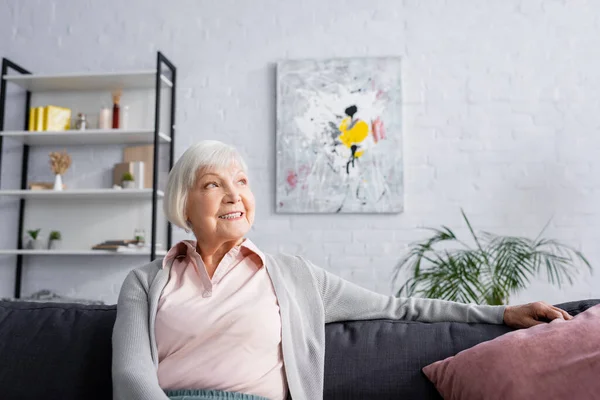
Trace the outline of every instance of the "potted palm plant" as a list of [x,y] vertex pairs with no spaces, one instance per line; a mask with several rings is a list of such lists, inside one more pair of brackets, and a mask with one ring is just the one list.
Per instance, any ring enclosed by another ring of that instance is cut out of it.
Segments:
[[554,240],[541,237],[547,225],[534,240],[522,237],[500,236],[485,232],[478,236],[474,231],[465,213],[461,210],[462,216],[468,227],[475,245],[470,246],[458,238],[450,228],[444,226],[440,229],[431,229],[434,235],[423,241],[410,245],[408,253],[397,264],[394,271],[394,281],[398,280],[400,272],[404,269],[410,270],[410,278],[398,289],[397,296],[416,296],[479,304],[498,305],[508,304],[510,296],[528,287],[531,279],[545,272],[549,282],[560,287],[565,281],[572,285],[574,276],[582,266],[591,272],[591,265],[581,252]]

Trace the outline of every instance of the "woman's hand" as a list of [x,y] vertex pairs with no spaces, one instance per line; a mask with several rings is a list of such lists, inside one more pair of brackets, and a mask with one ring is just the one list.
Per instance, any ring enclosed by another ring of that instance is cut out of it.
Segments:
[[555,319],[569,320],[573,318],[572,316],[562,309],[555,307],[544,302],[536,302],[527,304],[512,306],[507,306],[504,313],[504,323],[508,326],[515,329],[528,328],[532,326],[549,322]]

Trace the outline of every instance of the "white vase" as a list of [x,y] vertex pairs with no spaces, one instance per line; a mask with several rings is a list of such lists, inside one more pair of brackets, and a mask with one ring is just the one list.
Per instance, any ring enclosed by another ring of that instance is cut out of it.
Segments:
[[50,241],[49,239],[48,248],[50,250],[57,250],[61,248],[61,240],[59,239],[51,239]]
[[122,187],[125,189],[135,189],[136,187],[135,181],[123,181],[122,183]]
[[60,174],[56,174],[55,177],[54,185],[53,190],[58,191],[62,191],[63,189],[63,187],[62,178]]

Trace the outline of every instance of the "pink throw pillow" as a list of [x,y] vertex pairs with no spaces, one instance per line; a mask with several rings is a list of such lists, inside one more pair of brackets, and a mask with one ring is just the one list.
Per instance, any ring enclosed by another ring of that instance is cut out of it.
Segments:
[[532,399],[559,400],[600,399],[600,305],[596,305],[568,321],[559,320],[525,329],[510,332],[493,340],[481,343],[454,356],[434,363],[423,368],[423,372],[435,386],[444,399],[470,399],[501,400]]

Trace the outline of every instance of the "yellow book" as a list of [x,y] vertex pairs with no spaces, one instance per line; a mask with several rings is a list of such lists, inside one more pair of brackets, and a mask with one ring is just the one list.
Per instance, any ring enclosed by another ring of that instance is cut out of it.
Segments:
[[43,123],[43,129],[46,131],[64,131],[70,129],[71,114],[71,110],[72,109],[49,105],[44,108]]
[[36,108],[31,108],[29,113],[29,117],[28,130],[30,131],[34,131],[36,130],[37,116],[38,109]]
[[36,116],[35,131],[43,131],[44,107],[36,107]]

